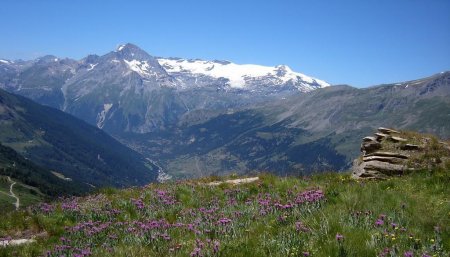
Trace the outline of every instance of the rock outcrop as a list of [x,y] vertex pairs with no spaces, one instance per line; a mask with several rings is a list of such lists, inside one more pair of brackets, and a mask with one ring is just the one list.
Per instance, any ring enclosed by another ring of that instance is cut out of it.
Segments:
[[380,127],[374,136],[368,136],[363,138],[361,146],[362,155],[353,162],[352,175],[355,178],[384,179],[390,176],[397,176],[417,170],[428,169],[442,164],[446,165],[450,165],[450,147],[448,143],[440,141],[433,137],[424,136],[420,134],[412,132],[403,132],[392,129]]

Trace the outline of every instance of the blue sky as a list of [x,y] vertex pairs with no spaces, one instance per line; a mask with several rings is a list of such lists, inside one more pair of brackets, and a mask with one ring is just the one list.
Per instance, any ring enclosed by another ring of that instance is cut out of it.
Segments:
[[228,60],[238,63],[250,63],[268,65],[286,64],[296,71],[322,79],[334,84],[344,83],[359,87],[415,79],[450,69],[450,0],[327,0],[302,0],[214,1],[172,1],[168,0],[152,1],[73,1],[63,0],[47,1],[3,0],[0,9],[0,57],[10,59],[29,59],[48,54],[79,59],[91,53],[103,54],[112,50],[119,44],[129,42],[136,44],[151,54],[158,56]]

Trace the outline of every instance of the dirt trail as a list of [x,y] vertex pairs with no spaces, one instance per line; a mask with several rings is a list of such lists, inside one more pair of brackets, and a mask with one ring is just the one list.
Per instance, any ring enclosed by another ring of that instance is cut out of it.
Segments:
[[17,211],[20,207],[20,199],[15,195],[13,191],[13,186],[17,183],[13,181],[12,181],[10,177],[8,175],[8,181],[12,183],[10,186],[10,196],[16,199],[16,202],[14,204],[16,208]]

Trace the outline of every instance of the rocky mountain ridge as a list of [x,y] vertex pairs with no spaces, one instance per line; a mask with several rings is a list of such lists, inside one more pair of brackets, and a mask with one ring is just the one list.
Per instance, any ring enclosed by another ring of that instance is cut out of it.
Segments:
[[[79,61],[68,59],[61,59],[54,56],[47,56],[31,61],[15,61],[1,60],[0,65],[0,88],[28,97],[38,102],[67,112],[111,133],[131,132],[144,133],[168,128],[186,120],[190,121],[193,117],[203,120],[231,109],[239,108],[292,94],[311,91],[328,85],[327,83],[290,70],[287,66],[268,67],[256,65],[239,65],[229,62],[155,58],[133,44],[125,44],[102,56],[91,55]],[[201,69],[187,69],[188,64],[203,65]],[[247,72],[251,66],[251,72]]]

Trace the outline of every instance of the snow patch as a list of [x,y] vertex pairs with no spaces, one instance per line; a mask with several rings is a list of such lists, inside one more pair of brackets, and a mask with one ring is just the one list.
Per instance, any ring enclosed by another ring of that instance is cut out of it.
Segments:
[[97,116],[97,127],[99,128],[103,128],[105,120],[106,120],[106,116],[110,109],[111,109],[113,105],[112,103],[108,103],[103,105],[103,109]]
[[96,65],[97,67],[98,63],[94,64],[90,64],[90,67],[86,70],[89,71],[95,68]]
[[287,65],[279,65],[274,67],[250,64],[238,64],[227,62],[207,61],[201,60],[167,59],[161,58],[157,60],[164,67],[168,73],[186,73],[206,75],[215,78],[225,78],[229,80],[229,86],[236,88],[245,88],[246,84],[246,80],[257,78],[261,78],[267,76],[280,79],[278,84],[286,83],[290,81],[295,82],[305,82],[311,84],[315,83],[322,87],[326,87],[330,85],[323,81],[309,77],[303,74],[292,71]]
[[9,64],[10,62],[6,60],[0,59],[1,64],[2,63]]
[[117,49],[117,51],[119,51],[124,50],[122,49],[126,46],[124,45],[120,45]]
[[128,65],[130,69],[136,72],[142,76],[149,76],[150,68],[150,66],[147,61],[143,61],[133,60],[129,61],[125,60],[123,61]]
[[51,171],[51,173],[60,179],[67,181],[72,181],[72,179],[64,176],[64,175],[60,173],[55,171]]

